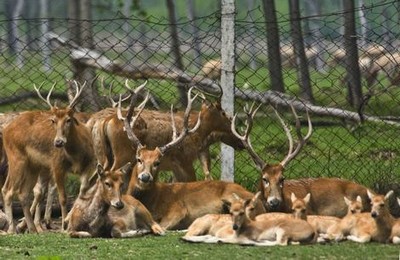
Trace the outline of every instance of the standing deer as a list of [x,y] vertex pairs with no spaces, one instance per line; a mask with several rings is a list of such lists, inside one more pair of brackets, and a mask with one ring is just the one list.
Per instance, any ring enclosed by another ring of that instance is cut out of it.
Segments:
[[50,106],[50,111],[33,111],[22,113],[9,124],[3,131],[4,148],[6,153],[9,165],[8,175],[2,190],[5,213],[11,222],[8,232],[15,233],[15,227],[13,222],[12,197],[16,192],[21,204],[29,232],[41,231],[41,227],[35,226],[32,217],[29,207],[29,194],[37,182],[39,175],[51,174],[55,181],[58,192],[62,215],[62,229],[64,229],[64,221],[67,213],[66,202],[65,183],[66,173],[70,171],[80,173],[81,179],[80,195],[86,190],[88,185],[88,176],[95,167],[94,154],[90,133],[83,123],[76,119],[74,107],[86,84],[79,88],[78,83],[74,81],[76,88],[76,95],[66,109],[51,105],[50,100],[51,93],[55,86],[54,84],[48,94],[46,100],[40,93],[40,88],[34,87],[40,98]]
[[[188,182],[196,180],[196,173],[193,164],[196,159],[200,159],[204,174],[206,179],[211,179],[209,172],[210,165],[209,146],[215,142],[222,141],[232,146],[237,149],[243,149],[242,142],[233,135],[230,128],[231,120],[221,107],[220,100],[215,103],[203,102],[200,112],[196,111],[190,112],[189,117],[189,126],[193,127],[199,117],[201,117],[202,124],[195,132],[191,132],[184,138],[183,143],[179,148],[173,148],[168,151],[162,159],[159,167],[161,171],[173,171],[176,181]],[[127,136],[123,129],[123,124],[118,118],[116,114],[112,114],[104,119],[102,123],[98,123],[98,130],[92,129],[92,135],[96,136],[95,146],[100,148],[96,149],[100,155],[99,161],[103,163],[106,168],[117,169],[133,159],[136,153],[136,147],[132,147]],[[146,126],[140,130],[135,128],[134,131],[141,143],[152,149],[162,146],[171,141],[172,131],[169,114],[164,112],[144,109],[139,120],[143,120]],[[178,129],[182,129],[184,112],[177,112],[174,117]],[[126,88],[132,89],[126,82]]]
[[312,122],[307,112],[308,126],[308,131],[305,137],[302,136],[301,131],[300,121],[293,107],[292,111],[296,119],[296,132],[299,139],[299,143],[294,150],[293,139],[289,129],[276,110],[274,109],[277,116],[284,129],[289,141],[289,150],[287,155],[279,164],[269,164],[264,162],[257,154],[254,150],[249,139],[249,135],[252,127],[252,122],[255,115],[260,106],[254,109],[254,104],[249,110],[244,109],[247,116],[245,133],[241,135],[235,130],[235,124],[236,114],[232,122],[232,131],[237,137],[241,139],[256,165],[261,172],[260,190],[263,194],[262,201],[268,212],[278,211],[285,212],[291,212],[292,205],[291,198],[292,193],[304,198],[309,192],[311,195],[311,199],[309,203],[309,214],[326,215],[341,217],[346,215],[348,208],[342,198],[345,196],[353,200],[359,195],[362,199],[366,210],[371,209],[368,204],[367,188],[356,183],[347,180],[336,178],[305,178],[294,180],[285,180],[284,174],[284,170],[290,161],[296,157],[306,142],[310,138],[312,131]]
[[[140,141],[132,129],[130,125],[134,123],[129,120],[129,112],[124,119],[119,111],[121,120],[123,120],[127,135],[136,148],[136,164],[133,169],[127,192],[142,202],[149,210],[155,220],[165,229],[185,229],[197,218],[209,213],[222,213],[224,208],[222,200],[229,200],[233,192],[245,198],[251,198],[253,194],[237,184],[220,181],[202,181],[182,183],[165,183],[157,182],[160,166],[162,159],[170,150],[174,149],[178,150],[186,135],[197,130],[203,122],[201,112],[194,127],[189,130],[189,116],[192,103],[195,98],[191,98],[191,88],[188,93],[188,104],[183,117],[183,128],[178,137],[173,115],[171,116],[173,135],[172,141],[162,146],[150,149],[142,145]],[[259,202],[257,210],[260,213],[265,210]]]
[[119,238],[140,236],[140,235],[151,232],[158,235],[163,235],[164,231],[153,219],[150,213],[140,202],[129,195],[122,195],[122,190],[124,175],[128,174],[132,167],[130,163],[115,171],[105,171],[101,165],[97,166],[97,174],[98,178],[95,185],[88,190],[84,195],[77,198],[71,210],[68,231],[70,237],[78,238],[97,237],[110,237]]

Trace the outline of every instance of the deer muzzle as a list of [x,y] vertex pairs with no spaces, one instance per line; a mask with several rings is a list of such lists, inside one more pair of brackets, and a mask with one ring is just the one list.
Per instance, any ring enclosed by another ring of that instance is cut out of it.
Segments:
[[233,230],[238,230],[239,228],[240,227],[236,224],[232,224],[234,225],[232,226]]
[[378,213],[374,211],[371,212],[371,217],[374,218],[378,217]]
[[124,208],[124,203],[120,200],[116,201],[115,203],[111,203],[112,206],[118,210],[122,210],[120,209]]
[[139,180],[144,183],[148,183],[153,181],[153,178],[151,174],[147,172],[143,172],[145,173],[140,173],[138,177]]
[[66,143],[66,139],[64,138],[56,137],[54,140],[54,146],[58,148],[60,148],[64,147]]
[[269,199],[268,200],[268,205],[271,210],[275,210],[279,207],[281,202],[278,198],[274,197]]

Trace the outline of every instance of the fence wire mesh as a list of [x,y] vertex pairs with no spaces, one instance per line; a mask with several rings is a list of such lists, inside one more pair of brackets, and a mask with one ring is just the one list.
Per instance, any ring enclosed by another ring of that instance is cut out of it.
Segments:
[[[285,173],[288,178],[309,177],[343,177],[362,183],[374,189],[386,190],[390,188],[399,190],[400,177],[398,125],[400,94],[398,46],[400,13],[398,1],[385,1],[379,4],[359,7],[355,12],[365,19],[364,23],[356,22],[363,93],[368,102],[364,103],[363,114],[387,120],[393,123],[367,122],[361,125],[345,119],[311,113],[314,128],[313,135],[300,154],[289,166]],[[56,18],[6,19],[0,21],[0,111],[5,112],[38,109],[46,109],[33,90],[33,84],[39,85],[44,82],[45,89],[57,81],[56,98],[67,101],[66,80],[74,77],[70,48],[48,38],[49,31],[65,39],[71,39],[71,22],[90,22],[93,42],[85,47],[103,55],[109,59],[125,66],[137,66],[147,65],[172,69],[167,73],[174,73],[177,64],[173,54],[173,40],[170,32],[171,26],[166,18],[154,17],[125,17],[118,13],[107,18],[85,21]],[[319,15],[302,14],[301,21],[312,90],[316,105],[323,109],[334,108],[357,112],[348,102],[347,94],[343,29],[343,12],[338,7],[323,10]],[[271,89],[268,65],[266,26],[261,5],[251,10],[244,16],[237,16],[235,22],[236,57],[235,82],[238,89],[259,91],[260,95]],[[201,68],[207,61],[219,59],[221,46],[220,12],[216,12],[193,20],[181,19],[176,22],[183,70],[192,77],[205,75]],[[283,159],[288,151],[287,137],[269,105],[263,105],[257,115],[251,137],[255,149],[266,162],[274,163]],[[299,72],[291,42],[290,18],[288,14],[277,13],[285,93],[292,99],[300,99]],[[180,106],[176,81],[159,77],[149,78],[148,86],[159,109],[166,110],[171,103]],[[258,183],[258,171],[245,151],[238,151],[235,156],[235,181],[253,190]],[[125,77],[97,69],[95,73],[103,77],[106,85],[113,84],[113,94],[123,93]],[[220,170],[220,159],[219,146],[212,146],[212,175],[218,179]],[[251,102],[250,97],[246,99],[235,98],[235,110],[241,115],[245,104]],[[285,119],[292,124],[294,119],[289,110],[278,106]],[[81,107],[89,112],[99,109],[86,103]],[[100,97],[108,93],[97,84],[96,90]],[[306,133],[305,115],[302,111],[303,133]],[[129,84],[137,86],[144,80],[138,80]],[[93,56],[93,60],[100,63],[100,58]],[[104,101],[100,107],[110,106]],[[243,126],[243,116],[238,124]],[[215,82],[219,83],[219,77],[214,77]]]

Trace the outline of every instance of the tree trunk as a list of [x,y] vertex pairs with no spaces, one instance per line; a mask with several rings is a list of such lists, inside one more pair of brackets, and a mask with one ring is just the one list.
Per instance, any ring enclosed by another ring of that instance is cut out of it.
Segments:
[[360,47],[362,48],[366,48],[367,38],[368,22],[367,22],[365,10],[364,9],[365,5],[364,0],[359,0],[358,9],[359,16],[360,22],[360,35],[361,33],[360,42]]
[[301,97],[306,100],[312,103],[314,102],[314,100],[310,81],[310,77],[307,58],[305,53],[303,36],[301,26],[299,2],[298,0],[289,0],[289,6],[291,26],[292,38],[297,67],[297,72],[300,85],[301,93]]
[[202,66],[201,52],[200,47],[199,34],[199,30],[196,24],[195,17],[196,19],[195,10],[194,0],[187,0],[187,15],[190,22],[190,24],[192,35],[192,39],[193,53],[192,51],[193,56],[194,64],[197,69],[200,69]]
[[349,95],[349,102],[351,106],[358,109],[362,103],[362,93],[361,86],[360,71],[358,61],[357,35],[355,25],[355,17],[354,0],[343,0],[344,12],[344,24],[345,32],[344,37],[345,43],[346,57],[345,62],[347,75],[346,75],[348,87]]
[[[174,0],[167,0],[167,6],[171,33],[172,43],[171,49],[175,60],[175,64],[178,69],[184,71],[184,68],[181,55],[179,38],[177,30],[177,26]],[[186,107],[187,103],[186,88],[184,84],[177,82],[177,85],[180,97],[180,103],[182,107]]]
[[42,18],[41,29],[40,45],[39,49],[41,49],[43,54],[43,70],[48,73],[51,69],[50,54],[50,50],[48,41],[46,35],[49,31],[49,24],[48,17],[49,11],[48,13],[49,7],[49,0],[40,0],[40,17]]
[[[232,116],[234,111],[234,100],[235,60],[235,4],[234,0],[221,0],[221,46],[224,46],[221,49],[221,84],[223,91],[221,101],[222,107],[228,115]],[[234,149],[230,146],[221,143],[221,179],[227,181],[234,181]]]
[[283,81],[281,60],[280,51],[280,43],[279,32],[276,15],[275,5],[274,0],[263,0],[264,17],[265,17],[267,36],[268,58],[269,73],[270,75],[270,81],[271,89],[276,91],[285,92]]
[[255,26],[253,18],[251,14],[254,7],[254,0],[247,0],[248,16],[248,20],[247,18],[250,27],[249,30],[249,34],[250,40],[249,38],[250,43],[248,47],[249,48],[250,56],[249,60],[250,59],[249,63],[250,67],[252,70],[256,70],[257,68],[256,56],[257,57],[256,49],[252,43],[254,43],[256,39],[255,40],[256,35]]

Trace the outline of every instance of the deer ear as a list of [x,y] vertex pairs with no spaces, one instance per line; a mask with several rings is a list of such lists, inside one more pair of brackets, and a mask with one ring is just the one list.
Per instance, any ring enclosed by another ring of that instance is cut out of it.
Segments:
[[303,199],[306,204],[308,204],[309,203],[311,194],[309,193],[307,193],[307,194]]
[[373,200],[371,199],[375,196],[374,195],[368,188],[367,190],[367,194],[370,200]]
[[297,198],[296,196],[292,191],[291,196],[291,200],[292,204]]
[[388,192],[387,193],[385,196],[385,200],[387,200],[395,193],[393,192],[395,191],[391,190]]
[[400,207],[400,198],[397,198],[397,202]]
[[351,202],[348,198],[344,196],[344,200],[347,206],[349,206]]
[[362,203],[362,199],[360,195],[358,195],[356,199],[356,201]]
[[125,175],[129,174],[132,170],[132,164],[133,163],[129,162],[127,163],[123,166],[120,168],[121,172]]

